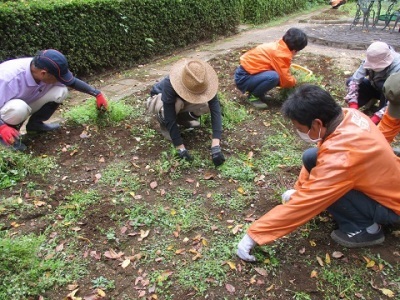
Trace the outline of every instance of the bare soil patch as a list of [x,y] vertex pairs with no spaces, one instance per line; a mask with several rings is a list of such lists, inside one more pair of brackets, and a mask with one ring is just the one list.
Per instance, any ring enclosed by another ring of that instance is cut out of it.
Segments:
[[[255,270],[264,266],[263,262],[254,265],[243,263],[233,255],[232,260],[236,265],[236,269],[226,268],[226,280],[222,285],[211,285],[207,291],[201,294],[194,288],[184,289],[172,278],[169,287],[160,287],[146,282],[146,274],[168,269],[173,273],[176,267],[174,259],[160,258],[149,264],[144,264],[139,260],[126,269],[120,268],[121,261],[108,259],[91,254],[103,254],[110,249],[117,249],[126,253],[135,249],[135,255],[140,251],[145,257],[150,256],[152,245],[163,239],[160,228],[152,228],[151,235],[147,240],[138,243],[137,236],[140,230],[131,226],[128,219],[122,217],[126,208],[145,203],[151,205],[158,202],[162,190],[186,189],[192,191],[190,199],[216,191],[201,182],[206,172],[218,172],[209,165],[199,168],[184,169],[182,178],[174,178],[173,168],[162,176],[151,168],[165,151],[170,151],[170,144],[158,134],[147,138],[140,137],[141,130],[149,126],[154,128],[158,125],[144,116],[142,119],[131,120],[112,127],[102,128],[65,125],[57,132],[29,137],[27,143],[33,156],[54,156],[59,167],[44,177],[29,177],[12,189],[1,191],[6,197],[19,194],[24,196],[25,201],[29,201],[28,182],[34,181],[39,189],[45,191],[48,206],[38,208],[33,212],[15,212],[12,220],[5,214],[0,215],[0,221],[17,234],[32,232],[39,233],[58,220],[48,220],[46,216],[59,206],[72,191],[95,189],[101,196],[101,200],[85,212],[80,224],[81,230],[76,237],[65,242],[65,248],[70,243],[79,245],[80,252],[74,255],[86,259],[88,274],[78,281],[81,296],[90,294],[93,289],[92,280],[101,276],[113,279],[116,287],[107,291],[106,299],[139,299],[140,292],[144,291],[144,299],[294,299],[295,293],[305,292],[313,299],[324,299],[324,292],[319,286],[318,280],[309,276],[318,266],[315,257],[342,250],[346,258],[335,262],[344,266],[351,263],[365,269],[364,250],[346,250],[333,243],[329,236],[335,225],[329,216],[323,214],[314,220],[315,230],[301,228],[287,237],[281,239],[274,255],[280,262],[273,272],[261,275]],[[254,156],[259,156],[263,141],[268,134],[279,132],[280,128],[266,128],[263,122],[279,113],[281,101],[272,102],[267,110],[254,110],[236,88],[233,81],[233,76],[240,54],[253,46],[235,49],[210,61],[220,77],[220,90],[231,100],[246,106],[251,119],[235,129],[225,131],[222,147],[227,159],[238,153],[254,152]],[[214,226],[225,229],[228,220],[248,216],[258,218],[278,203],[272,189],[277,185],[291,187],[300,169],[301,168],[283,168],[275,174],[265,174],[265,181],[257,186],[256,191],[251,197],[251,203],[241,212],[227,209],[223,211],[213,203],[212,197],[204,206],[210,218],[219,220]],[[294,62],[310,69],[318,76],[323,77],[322,83],[340,102],[345,93],[344,84],[347,75],[335,66],[334,57],[305,53],[295,57]],[[136,192],[142,196],[139,200],[132,198],[129,202],[114,203],[127,191],[116,183],[113,187],[103,185],[96,180],[96,174],[102,173],[107,166],[119,162],[125,162],[125,169],[139,179],[140,189]],[[384,245],[370,249],[371,253],[394,265],[399,263],[399,239],[389,233],[398,228],[386,228],[387,237]],[[205,127],[184,134],[188,149],[195,149],[197,154],[207,157],[209,150],[209,131]],[[214,176],[216,189],[228,199],[230,194],[238,188],[235,182]],[[201,247],[201,242],[195,239],[198,234],[211,241],[219,232],[205,231],[186,232],[194,247]],[[56,287],[51,291],[44,293],[45,299],[64,299],[69,292],[66,287]],[[384,275],[378,270],[368,276],[376,284],[384,284]],[[369,295],[362,299],[384,299],[379,291],[371,291],[369,283],[365,282]],[[148,90],[132,96],[132,102],[145,102]],[[104,232],[114,228],[116,239],[112,241],[106,239]],[[14,229],[10,224],[16,219],[25,225]],[[153,190],[149,184],[156,180],[159,186]],[[90,135],[87,139],[79,136],[84,130]],[[234,292],[227,290],[226,283],[236,288]],[[204,278],[205,281],[213,282],[214,278]],[[357,298],[354,293],[349,293],[351,299]],[[167,290],[169,296],[163,295],[162,290]],[[178,242],[177,248],[186,246]],[[227,245],[234,247],[230,240]],[[191,263],[190,255],[186,263]]]

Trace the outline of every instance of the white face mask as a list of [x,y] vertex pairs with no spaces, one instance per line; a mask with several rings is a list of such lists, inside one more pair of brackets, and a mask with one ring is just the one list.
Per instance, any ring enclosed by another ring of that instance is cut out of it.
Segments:
[[320,141],[321,139],[320,135],[321,131],[321,129],[320,127],[318,138],[316,139],[311,139],[309,135],[309,133],[311,129],[306,133],[304,133],[300,131],[296,128],[296,131],[300,138],[304,141],[308,143],[316,143]]

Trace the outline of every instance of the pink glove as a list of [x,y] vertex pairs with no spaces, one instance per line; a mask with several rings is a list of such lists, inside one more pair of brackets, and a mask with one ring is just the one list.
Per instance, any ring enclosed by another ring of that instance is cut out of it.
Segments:
[[108,106],[108,103],[106,99],[102,93],[101,93],[96,96],[96,101],[97,109],[102,109],[102,108],[106,110],[107,110]]
[[[352,103],[357,103],[358,99],[358,84],[354,81],[350,81],[348,87],[348,92],[346,96],[344,98],[347,103],[348,103],[349,107],[351,107],[350,105]],[[358,110],[358,106],[357,104],[357,108]],[[352,108],[356,108],[354,107],[352,107]]]
[[358,103],[354,102],[350,102],[352,103],[348,103],[349,108],[353,108],[358,110],[359,106],[358,107]]
[[373,123],[377,125],[380,121],[381,119],[380,117],[375,114],[370,118]]
[[15,140],[15,138],[18,138],[19,136],[19,131],[5,124],[4,124],[0,126],[0,135],[5,143],[8,145],[10,145],[14,144]]

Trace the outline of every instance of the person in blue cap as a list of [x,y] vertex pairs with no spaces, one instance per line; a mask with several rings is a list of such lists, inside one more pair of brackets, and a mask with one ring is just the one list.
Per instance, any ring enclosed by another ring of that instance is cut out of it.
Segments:
[[30,117],[26,125],[26,131],[45,132],[56,130],[61,126],[57,123],[46,123],[57,109],[62,102],[67,98],[68,92],[67,86],[76,90],[96,97],[96,104],[98,109],[107,109],[108,103],[104,95],[98,90],[73,75],[69,69],[66,57],[59,51],[52,49],[40,50],[34,57],[20,58],[6,61],[0,64],[0,144],[9,147],[15,150],[25,150],[26,146],[21,143],[19,138],[20,134],[19,130],[23,122]]

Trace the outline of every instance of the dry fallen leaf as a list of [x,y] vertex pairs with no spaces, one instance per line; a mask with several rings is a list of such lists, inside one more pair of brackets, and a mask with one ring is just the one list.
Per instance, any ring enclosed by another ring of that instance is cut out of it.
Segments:
[[131,261],[130,259],[126,259],[122,262],[121,266],[124,270],[127,266],[130,266],[128,265],[132,262]]
[[274,284],[270,285],[266,290],[266,292],[267,292],[271,291],[274,287]]
[[238,232],[243,226],[242,224],[241,224],[236,225],[232,230],[232,232],[235,236]]
[[339,251],[335,251],[332,253],[332,257],[338,259],[343,257],[345,255],[341,252]]
[[325,262],[326,264],[330,264],[331,262],[331,261],[330,257],[328,253],[326,253]]
[[123,252],[116,253],[113,249],[109,249],[111,250],[105,252],[104,255],[106,257],[112,259],[117,259],[121,258],[124,254]]
[[314,270],[311,272],[310,278],[317,278],[318,276],[318,272]]
[[230,284],[226,284],[225,286],[227,291],[230,293],[235,293],[235,287],[234,286]]
[[230,261],[225,262],[227,263],[232,270],[236,270],[236,266],[235,263],[234,263]]
[[265,269],[259,268],[254,268],[254,270],[258,273],[263,276],[266,276],[267,275],[267,271]]
[[316,258],[320,266],[323,267],[324,265],[323,261],[318,255]]
[[58,252],[62,251],[64,248],[64,243],[61,243],[57,246],[56,247],[55,251]]
[[396,231],[392,231],[392,233],[390,234],[392,234],[396,237],[398,237],[396,238],[400,237],[400,230],[394,230]]
[[74,290],[67,295],[64,299],[65,300],[76,300],[77,298],[76,299],[75,295],[79,289],[80,288],[78,288]]
[[140,230],[140,238],[139,236],[138,241],[141,241],[147,237],[148,237],[148,236],[150,232],[150,230],[145,230],[147,231],[143,230]]
[[394,292],[390,290],[385,288],[380,288],[382,289],[379,289],[383,294],[390,298],[393,298],[395,296]]
[[237,190],[239,193],[243,195],[244,193],[245,195],[245,189],[244,191],[243,187],[239,187]]

